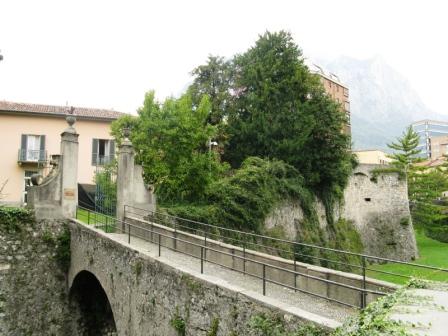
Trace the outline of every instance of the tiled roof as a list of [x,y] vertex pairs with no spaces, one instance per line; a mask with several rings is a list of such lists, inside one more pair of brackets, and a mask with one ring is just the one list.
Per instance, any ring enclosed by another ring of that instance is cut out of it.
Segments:
[[[67,115],[67,112],[71,107],[63,106],[45,105],[24,103],[20,103],[4,101],[0,101],[0,112],[7,112],[28,113],[48,115],[63,116]],[[73,112],[74,115],[81,118],[102,119],[107,119],[114,120],[125,114],[123,113],[112,110],[90,108],[78,107],[74,107]]]

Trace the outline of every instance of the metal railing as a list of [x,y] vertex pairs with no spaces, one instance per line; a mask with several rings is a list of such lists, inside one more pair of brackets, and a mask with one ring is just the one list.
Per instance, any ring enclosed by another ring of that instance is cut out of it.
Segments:
[[47,160],[47,151],[45,150],[32,150],[21,148],[18,151],[18,162],[43,162]]
[[[175,216],[155,211],[150,211],[136,207],[124,205],[124,213],[136,216],[143,219],[147,218],[156,222],[161,221],[163,225],[168,226],[177,230],[182,230],[202,236],[205,242],[210,238],[215,239],[245,248],[251,247],[256,250],[288,258],[294,261],[310,262],[312,260],[320,263],[321,266],[338,270],[345,270],[362,276],[362,286],[365,290],[367,286],[366,276],[368,271],[371,274],[375,273],[407,279],[411,279],[413,277],[408,275],[390,271],[376,269],[368,266],[375,264],[394,264],[401,265],[409,269],[418,269],[443,273],[448,276],[448,269],[408,262],[387,258],[358,253],[282,239],[231,229]],[[314,254],[299,252],[296,250],[309,251],[320,251],[317,256]],[[288,251],[283,248],[275,247],[275,245],[284,245],[289,246]],[[340,262],[341,258],[336,256],[345,256],[345,260],[349,260],[349,262]],[[332,255],[337,258],[331,258]]]
[[[159,257],[162,252],[162,247],[171,250],[199,259],[201,272],[203,274],[205,263],[213,264],[262,280],[262,294],[266,295],[266,285],[269,283],[317,297],[335,302],[342,305],[354,308],[364,308],[366,305],[366,298],[368,294],[383,295],[388,294],[377,290],[367,289],[365,285],[360,287],[355,286],[304,273],[297,270],[294,262],[294,269],[290,269],[251,258],[245,247],[243,249],[243,255],[239,255],[223,251],[219,249],[207,245],[207,238],[203,237],[203,242],[197,243],[177,237],[176,232],[185,233],[176,227],[173,235],[165,234],[159,231],[157,226],[146,227],[132,223],[128,220],[122,221],[107,215],[96,213],[83,207],[78,207],[77,218],[84,222],[107,232],[118,232],[127,235],[127,241],[130,245],[133,237],[143,239],[157,245]],[[329,296],[317,293],[298,287],[296,279],[299,277],[309,279],[323,283],[327,285],[332,285],[358,293],[360,300],[358,305],[336,299]],[[244,266],[242,270],[224,264],[207,258],[207,254],[212,252],[222,256],[227,256],[241,261]],[[293,276],[295,281],[293,286],[267,277],[267,270],[284,272]],[[182,243],[192,247],[196,248],[197,253],[190,253],[185,251],[181,251],[176,247],[178,243]],[[261,270],[261,275],[248,271],[246,264],[258,265]],[[137,234],[143,232],[150,234],[150,239],[145,235]],[[168,241],[171,241],[173,246],[169,246]],[[157,224],[160,228],[164,225]]]
[[113,162],[115,158],[115,156],[113,155],[106,156],[93,153],[92,156],[92,163],[97,166],[100,166],[109,164]]

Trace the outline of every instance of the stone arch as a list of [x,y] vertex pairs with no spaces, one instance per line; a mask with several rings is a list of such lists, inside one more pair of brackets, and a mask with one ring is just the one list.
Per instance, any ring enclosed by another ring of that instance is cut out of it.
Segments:
[[90,336],[117,335],[117,331],[115,319],[109,299],[102,285],[95,275],[89,271],[83,270],[78,273],[73,279],[69,295],[70,303],[70,307],[75,325],[73,329],[78,331],[77,335]]

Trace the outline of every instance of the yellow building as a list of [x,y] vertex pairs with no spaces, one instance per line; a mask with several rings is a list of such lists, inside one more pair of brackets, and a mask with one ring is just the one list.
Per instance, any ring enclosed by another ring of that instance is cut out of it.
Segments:
[[[0,203],[18,205],[26,203],[26,193],[25,188],[30,182],[31,175],[38,173],[44,174],[49,166],[49,155],[60,154],[60,135],[67,126],[65,119],[67,112],[67,107],[46,105],[28,104],[0,101],[0,151],[1,155],[0,174],[0,188],[4,186],[0,196]],[[78,175],[79,183],[92,184],[96,167],[110,161],[115,156],[115,144],[110,134],[110,124],[124,113],[110,110],[85,108],[74,108],[73,112],[77,119],[75,126],[79,136],[79,158]]]
[[387,154],[380,150],[373,149],[371,150],[365,150],[353,151],[353,153],[357,156],[359,163],[364,164],[381,164],[383,165],[388,164],[393,160],[388,157],[387,158]]

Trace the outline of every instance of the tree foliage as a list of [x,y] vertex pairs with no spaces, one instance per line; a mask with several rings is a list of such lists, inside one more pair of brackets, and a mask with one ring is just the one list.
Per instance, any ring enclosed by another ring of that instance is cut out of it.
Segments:
[[210,55],[206,64],[196,67],[191,74],[196,78],[189,88],[194,105],[199,105],[204,95],[208,96],[211,104],[211,109],[207,119],[208,122],[213,125],[217,125],[221,123],[227,114],[232,98],[230,90],[232,83],[232,75],[233,67],[231,61],[227,61],[222,57]]
[[166,99],[162,105],[154,99],[154,91],[146,94],[143,107],[139,109],[137,121],[130,119],[120,119],[114,123],[115,134],[120,133],[120,128],[131,122],[132,129],[131,138],[137,154],[137,160],[143,165],[145,181],[155,186],[155,190],[160,201],[164,202],[201,200],[208,185],[214,180],[225,170],[226,166],[220,163],[215,153],[208,151],[207,143],[216,134],[216,127],[207,123],[211,107],[208,96],[203,96],[198,106],[194,106],[191,95],[187,93],[178,99],[172,98]]
[[396,142],[393,142],[387,146],[395,151],[392,155],[388,156],[393,160],[394,165],[401,168],[406,172],[411,165],[419,160],[418,155],[421,151],[417,147],[419,143],[419,136],[410,125],[403,133],[401,137],[396,140]]
[[443,192],[448,191],[448,176],[446,164],[444,166],[432,168],[413,167],[410,169],[408,181],[409,195],[409,199],[412,205],[411,212],[414,223],[417,229],[421,229],[430,237],[439,241],[448,242],[448,202],[442,196]]
[[442,198],[442,193],[448,190],[448,181],[447,164],[437,167],[429,167],[419,166],[414,164],[422,160],[417,156],[421,151],[417,148],[420,140],[418,135],[410,125],[396,141],[387,145],[396,151],[390,156],[393,160],[392,164],[404,171],[407,179],[409,200],[411,204],[411,214],[415,227],[422,230],[430,237],[437,240],[448,242],[448,208]]
[[[114,123],[113,132],[118,137],[123,126],[132,126],[131,139],[135,147],[138,161],[143,164],[146,182],[154,184],[158,199],[165,203],[179,203],[200,204],[202,209],[196,208],[191,212],[198,216],[204,208],[213,208],[219,218],[234,227],[256,230],[274,204],[296,190],[298,199],[314,200],[314,195],[320,196],[326,205],[333,204],[341,195],[355,162],[350,150],[350,137],[342,132],[346,119],[343,109],[325,93],[318,77],[312,74],[304,64],[301,51],[289,33],[283,31],[276,33],[265,32],[250,49],[228,61],[219,56],[210,56],[206,64],[199,66],[193,70],[194,82],[180,99],[169,98],[161,104],[155,101],[153,92],[148,93],[137,118],[125,117]],[[205,144],[212,139],[219,141],[218,152],[210,152]],[[279,173],[285,174],[284,178],[276,178]],[[227,162],[234,170],[228,171]]]
[[251,156],[282,160],[298,169],[305,178],[307,185],[319,195],[328,193],[339,194],[346,184],[355,162],[349,151],[350,145],[350,137],[341,131],[347,121],[341,106],[332,100],[324,91],[317,76],[311,74],[304,64],[301,51],[288,33],[282,31],[278,33],[266,33],[259,38],[255,45],[246,52],[235,57],[234,64],[235,68],[231,91],[235,93],[234,101],[228,112],[228,122],[226,130],[229,138],[223,157],[230,162],[233,167],[239,167],[245,158]]

